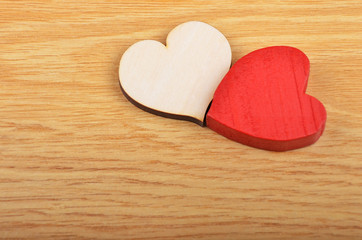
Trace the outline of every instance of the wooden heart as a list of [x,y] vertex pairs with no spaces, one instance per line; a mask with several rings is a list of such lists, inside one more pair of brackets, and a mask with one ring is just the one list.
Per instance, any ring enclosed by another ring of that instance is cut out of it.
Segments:
[[324,130],[326,119],[326,112],[323,104],[313,97],[305,94],[309,73],[310,64],[306,55],[296,48],[280,46],[261,49],[253,52],[240,59],[229,71],[216,90],[212,104],[206,118],[207,126],[223,136],[247,145],[268,150],[283,151],[307,146],[317,141]]
[[120,62],[119,75],[121,88],[125,96],[134,104],[142,109],[155,114],[172,118],[189,120],[204,126],[204,119],[208,106],[212,99],[215,91],[220,82],[229,69],[231,64],[231,48],[226,38],[217,29],[203,22],[192,21],[181,24],[174,29],[168,34],[166,47],[159,42],[151,40],[146,40],[138,42],[133,45],[124,53]]

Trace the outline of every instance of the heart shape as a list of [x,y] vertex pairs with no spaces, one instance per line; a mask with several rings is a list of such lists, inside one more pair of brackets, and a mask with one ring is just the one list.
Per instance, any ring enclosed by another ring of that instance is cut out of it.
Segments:
[[212,104],[206,118],[207,127],[228,138],[247,145],[263,149],[278,151],[284,151],[303,147],[316,142],[323,132],[326,120],[326,111],[322,103],[312,96],[305,94],[309,73],[310,64],[306,55],[296,48],[280,46],[257,50],[243,57],[236,62],[224,78],[216,90]]
[[192,21],[181,24],[174,29],[168,34],[166,47],[159,42],[151,40],[146,40],[138,42],[133,45],[124,53],[120,62],[119,73],[121,89],[126,97],[134,104],[142,109],[155,114],[172,118],[189,120],[204,126],[204,120],[207,109],[213,97],[215,91],[220,82],[228,71],[231,64],[231,49],[229,43],[222,33],[213,27],[203,22]]

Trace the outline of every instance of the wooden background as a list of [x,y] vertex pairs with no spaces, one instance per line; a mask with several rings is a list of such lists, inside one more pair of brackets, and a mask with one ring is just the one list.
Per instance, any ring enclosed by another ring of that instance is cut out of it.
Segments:
[[[0,0],[0,239],[254,239],[362,239],[362,5],[361,1],[125,1],[9,1]],[[310,147],[283,153],[270,152],[251,148],[228,140],[207,128],[202,128],[193,123],[163,118],[144,112],[130,104],[120,92],[118,80],[118,63],[124,51],[134,42],[144,39],[152,39],[164,42],[168,32],[177,25],[188,20],[204,21],[216,27],[229,39],[233,53],[233,62],[249,52],[262,47],[277,45],[289,45],[299,48],[309,56],[311,63],[311,74],[307,92],[322,101],[327,109],[328,117],[325,133],[317,143]]]

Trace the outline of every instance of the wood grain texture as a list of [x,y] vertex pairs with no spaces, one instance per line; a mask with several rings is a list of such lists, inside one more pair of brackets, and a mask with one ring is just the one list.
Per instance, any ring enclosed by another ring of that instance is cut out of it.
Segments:
[[[5,239],[362,239],[362,165],[361,161],[362,119],[361,109],[362,33],[362,1],[169,1],[0,1],[0,238]],[[248,147],[228,140],[207,128],[202,128],[192,123],[157,117],[134,107],[120,92],[118,80],[118,64],[123,52],[134,42],[145,39],[153,39],[164,43],[167,34],[175,25],[192,20],[207,22],[224,33],[232,46],[233,62],[253,50],[268,46],[285,45],[295,46],[307,54],[312,65],[307,93],[319,99],[326,107],[328,120],[323,137],[311,147],[283,153],[269,152]]]
[[287,151],[307,146],[316,142],[324,131],[326,119],[326,111],[322,103],[315,98],[306,94],[308,79],[310,72],[310,63],[307,56],[301,51],[295,48],[287,46],[273,46],[256,50],[244,56],[235,63],[223,79],[216,90],[211,107],[206,116],[207,126],[211,129],[228,138],[246,145],[263,149],[275,151]]

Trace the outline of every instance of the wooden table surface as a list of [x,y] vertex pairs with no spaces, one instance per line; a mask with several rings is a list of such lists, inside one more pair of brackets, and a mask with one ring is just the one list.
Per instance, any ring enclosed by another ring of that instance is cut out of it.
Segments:
[[[358,0],[344,1],[93,1],[22,1],[0,0],[0,238],[5,239],[264,239],[362,239],[362,2]],[[259,150],[230,141],[210,130],[192,123],[159,117],[140,110],[127,101],[120,91],[118,80],[118,64],[123,53],[131,44],[144,39],[154,39],[164,43],[168,32],[177,25],[190,20],[204,21],[219,29],[230,41],[234,62],[244,55],[259,48],[275,45],[289,45],[299,48],[309,56],[311,63],[311,74],[307,92],[323,102],[328,114],[326,129],[320,140],[310,147],[282,153]]]

